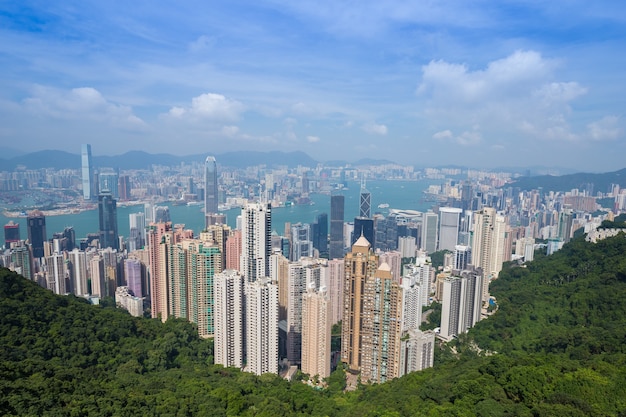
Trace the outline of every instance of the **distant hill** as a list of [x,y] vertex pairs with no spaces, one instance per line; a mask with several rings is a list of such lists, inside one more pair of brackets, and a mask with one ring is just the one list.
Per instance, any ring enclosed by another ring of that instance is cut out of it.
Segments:
[[588,184],[593,184],[594,195],[597,191],[604,192],[608,192],[612,184],[618,184],[622,187],[626,187],[626,168],[621,170],[612,172],[596,174],[592,173],[580,173],[557,176],[546,175],[530,177],[522,177],[513,182],[506,185],[507,186],[518,187],[523,190],[527,190],[536,189],[540,187],[545,191],[569,191],[573,189],[586,189]]
[[[283,165],[290,167],[304,166],[309,167],[315,167],[318,162],[303,152],[282,152],[278,151],[266,152],[245,151],[241,152],[230,152],[215,155],[219,165],[238,168],[265,164],[269,167]],[[120,155],[110,156],[93,156],[93,163],[95,167],[107,167],[123,169],[147,169],[152,165],[174,166],[183,163],[202,162],[209,154],[200,154],[184,156],[177,156],[169,154],[152,154],[142,151],[131,151]],[[13,171],[19,166],[23,166],[27,169],[40,169],[44,168],[63,169],[75,169],[80,168],[81,158],[79,154],[74,154],[62,151],[45,150],[0,160],[0,170]]]

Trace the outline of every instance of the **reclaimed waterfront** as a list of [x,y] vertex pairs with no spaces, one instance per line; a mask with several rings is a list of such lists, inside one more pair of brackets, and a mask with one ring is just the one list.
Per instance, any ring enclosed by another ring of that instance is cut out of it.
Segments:
[[[432,202],[423,200],[423,191],[427,189],[429,185],[440,183],[442,180],[422,180],[418,181],[371,181],[366,185],[371,194],[372,213],[380,212],[385,216],[391,208],[425,211],[432,207]],[[326,194],[310,194],[312,205],[293,205],[285,207],[280,207],[272,209],[272,229],[279,234],[284,233],[284,223],[312,223],[318,214],[325,213],[330,214],[330,196]],[[46,230],[49,239],[56,232],[61,232],[64,228],[69,226],[74,227],[76,238],[83,238],[89,233],[98,233],[98,209],[79,212],[46,217]],[[163,202],[158,204],[169,207],[171,219],[174,224],[185,224],[186,228],[193,230],[194,234],[198,234],[204,226],[203,205],[175,205],[171,202]],[[344,221],[352,221],[358,214],[358,210],[360,187],[358,182],[349,182],[346,189],[334,191],[345,195],[345,208]],[[143,204],[118,206],[118,222],[119,234],[125,237],[129,236],[129,214],[143,211]],[[8,217],[1,214],[0,219],[3,225],[11,221],[20,224],[21,238],[27,239],[26,217]],[[227,216],[227,224],[234,228],[236,224],[236,218],[240,213],[240,208],[234,208],[224,212]],[[389,208],[377,208],[381,205],[389,204]]]

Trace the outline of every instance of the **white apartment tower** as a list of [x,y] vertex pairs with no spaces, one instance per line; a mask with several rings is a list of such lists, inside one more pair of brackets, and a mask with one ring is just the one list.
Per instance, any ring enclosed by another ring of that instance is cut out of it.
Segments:
[[485,282],[483,289],[483,302],[487,302],[489,297],[488,290],[488,285],[489,281],[497,278],[500,271],[501,271],[504,257],[505,244],[506,221],[505,217],[497,214],[495,209],[490,207],[485,207],[474,214],[474,230],[472,248],[472,265],[478,268],[481,268],[484,274]]
[[443,287],[442,313],[440,334],[442,338],[449,340],[453,337],[466,332],[470,328],[474,326],[481,318],[483,275],[481,269],[472,269],[474,270],[454,271],[454,275],[444,280]]
[[245,333],[246,371],[259,375],[266,373],[278,374],[278,287],[268,278],[262,278],[252,282],[246,282],[244,289],[245,319]]
[[243,368],[244,362],[244,279],[236,270],[226,270],[214,276],[215,328],[214,347],[215,363],[228,367]]
[[323,287],[317,292],[312,284],[303,295],[302,306],[302,360],[301,364],[302,372],[313,376],[318,375],[321,379],[330,376],[331,350],[330,301],[325,290]]
[[240,271],[244,276],[246,282],[252,282],[267,277],[270,273],[271,237],[271,205],[264,203],[247,203],[242,209],[242,251],[240,261]]

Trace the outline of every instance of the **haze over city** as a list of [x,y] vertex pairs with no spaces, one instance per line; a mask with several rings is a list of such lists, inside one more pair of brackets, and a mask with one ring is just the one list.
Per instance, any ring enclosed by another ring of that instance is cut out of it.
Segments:
[[137,149],[181,155],[246,150],[302,150],[320,160],[372,157],[419,165],[456,165],[491,167],[545,165],[599,172],[622,168],[624,145],[625,11],[618,2],[454,2],[417,4],[366,2],[204,2],[162,3],[67,1],[42,4],[30,1],[0,5],[0,74],[0,145],[4,155],[47,149],[74,151],[85,141],[94,144],[94,154],[114,155]]

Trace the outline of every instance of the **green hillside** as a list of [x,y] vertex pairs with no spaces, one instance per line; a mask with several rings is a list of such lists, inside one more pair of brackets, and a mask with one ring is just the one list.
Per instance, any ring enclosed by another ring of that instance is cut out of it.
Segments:
[[498,301],[498,312],[453,344],[436,349],[436,367],[379,385],[361,387],[356,392],[342,393],[341,370],[331,377],[329,390],[317,391],[299,382],[288,383],[273,375],[256,376],[212,365],[212,342],[199,339],[192,325],[180,320],[161,322],[131,317],[123,311],[90,305],[74,297],[59,297],[6,270],[0,270],[0,415],[99,415],[122,416],[151,415],[192,416],[259,415],[398,416],[407,415],[492,416],[509,415],[532,416],[626,416],[626,238],[622,235],[594,244],[575,239],[551,257],[541,257],[526,268],[507,265],[491,289]]

